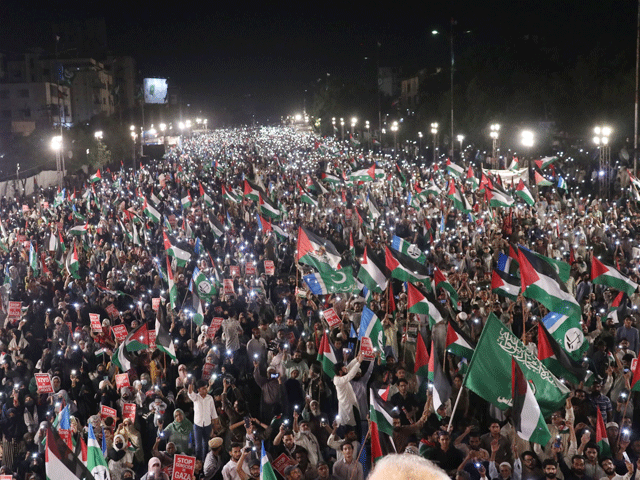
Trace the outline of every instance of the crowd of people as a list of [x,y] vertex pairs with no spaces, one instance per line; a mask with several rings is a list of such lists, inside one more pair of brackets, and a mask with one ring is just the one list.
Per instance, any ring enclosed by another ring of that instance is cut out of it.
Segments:
[[[363,480],[372,469],[370,390],[385,391],[385,400],[395,407],[392,441],[384,453],[397,452],[430,460],[456,480],[555,480],[629,480],[640,471],[640,425],[631,383],[640,345],[637,327],[640,294],[627,295],[591,281],[592,256],[638,282],[640,215],[629,188],[629,176],[622,170],[613,197],[580,196],[579,169],[560,159],[555,168],[564,168],[569,187],[537,186],[524,174],[536,200],[533,206],[521,201],[508,208],[489,208],[485,197],[469,186],[463,192],[473,211],[463,213],[448,197],[446,160],[424,166],[285,127],[212,131],[183,138],[163,158],[143,164],[137,172],[103,170],[85,184],[60,190],[39,188],[29,201],[2,200],[2,265],[5,276],[1,297],[4,322],[0,331],[1,473],[22,480],[45,480],[46,433],[69,429],[69,444],[80,459],[91,428],[105,458],[111,480],[170,479],[176,453],[196,457],[195,480],[243,480],[260,478],[263,449],[278,478]],[[544,446],[520,438],[514,418],[463,386],[468,359],[438,351],[451,394],[435,406],[431,383],[417,374],[417,344],[442,346],[450,321],[475,342],[492,312],[537,355],[537,323],[548,312],[538,301],[501,296],[491,290],[492,270],[514,244],[571,265],[566,289],[581,304],[584,341],[590,344],[582,364],[592,375],[581,383],[565,382],[570,390],[566,403],[546,419],[552,439]],[[442,287],[435,291],[443,321],[432,324],[426,315],[408,312],[407,284],[394,278],[383,292],[368,291],[358,280],[364,252],[381,257],[396,236],[416,246],[429,273],[443,272],[458,298]],[[316,269],[297,260],[299,227],[331,242],[340,256],[340,269],[351,267],[355,289],[315,295],[304,278]],[[370,355],[357,339],[364,307],[376,313],[383,327],[383,348]],[[329,373],[319,359],[326,338],[336,359]],[[361,182],[350,174],[374,166],[375,179]],[[45,393],[35,374],[49,374],[53,393]],[[341,321],[331,327],[322,313],[332,307]],[[604,417],[605,433],[597,429],[597,411]],[[454,161],[467,173],[470,158]],[[418,196],[430,184],[442,191]]]

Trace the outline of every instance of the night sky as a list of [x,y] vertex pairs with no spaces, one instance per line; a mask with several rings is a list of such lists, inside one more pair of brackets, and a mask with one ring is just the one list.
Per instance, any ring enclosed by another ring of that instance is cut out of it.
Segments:
[[249,99],[262,120],[301,110],[305,96],[309,103],[314,86],[329,74],[342,78],[370,78],[374,83],[379,41],[380,66],[404,65],[407,69],[438,65],[447,68],[449,50],[446,36],[432,36],[433,28],[447,33],[451,17],[456,19],[456,36],[469,35],[469,40],[493,45],[504,44],[524,35],[539,36],[545,48],[557,47],[568,63],[599,45],[613,55],[619,54],[634,60],[637,4],[628,0],[566,1],[421,2],[419,7],[410,7],[408,2],[361,4],[354,2],[261,2],[257,4],[242,2],[173,2],[169,8],[162,2],[132,2],[128,3],[60,1],[35,6],[29,2],[3,0],[0,10],[0,50],[13,54],[38,45],[51,52],[54,46],[50,23],[67,18],[104,17],[107,25],[108,45],[114,54],[133,55],[142,76],[168,77],[171,84],[180,86],[186,100],[205,113]]

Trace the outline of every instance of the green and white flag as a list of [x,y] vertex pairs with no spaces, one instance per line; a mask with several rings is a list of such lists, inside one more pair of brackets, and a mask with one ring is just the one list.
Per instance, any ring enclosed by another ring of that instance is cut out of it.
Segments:
[[92,473],[94,480],[110,480],[110,474],[107,462],[98,443],[94,432],[93,427],[90,423],[88,426],[87,453],[87,469]]
[[424,265],[426,261],[426,256],[416,245],[409,242],[395,235],[394,235],[392,239],[392,248],[410,257],[420,263]]
[[261,451],[260,474],[259,480],[277,480],[274,470],[270,462],[264,447],[264,442],[262,442]]
[[368,252],[366,245],[358,274],[358,279],[367,287],[369,291],[381,293],[386,289],[388,282],[385,272],[385,264],[382,262],[370,252]]
[[492,312],[483,329],[464,380],[465,386],[501,410],[505,410],[513,406],[511,382],[512,372],[511,358],[515,358],[522,369],[526,379],[532,385],[535,397],[540,407],[542,414],[546,416],[562,408],[569,393],[569,389],[560,382],[538,359]]
[[545,445],[549,442],[551,435],[545,421],[531,386],[525,377],[519,364],[514,357],[512,360],[512,417],[514,421],[514,426],[518,436],[525,440],[541,445]]
[[446,166],[447,172],[452,175],[458,178],[462,178],[464,174],[464,168],[454,163],[453,163],[448,159],[447,158]]
[[80,235],[84,235],[87,233],[88,229],[88,224],[84,224],[86,225],[81,225],[75,226],[69,229],[68,233],[79,236]]
[[442,193],[442,191],[436,184],[433,178],[432,177],[424,190],[423,190],[422,194],[438,196]]
[[200,271],[198,267],[196,267],[193,272],[193,277],[192,277],[194,289],[199,297],[204,299],[210,303],[212,297],[217,293],[213,282],[208,279],[204,273]]
[[384,352],[385,341],[383,328],[380,320],[374,312],[365,306],[362,312],[359,330],[358,331],[358,338],[362,343],[362,338],[365,337],[369,338],[375,351],[379,351],[383,362],[387,360],[386,359]]
[[524,200],[528,205],[533,206],[535,202],[529,190],[524,183],[522,179],[520,179],[519,183],[516,188],[515,194]]
[[335,271],[326,269],[321,272],[303,276],[303,279],[311,291],[316,295],[323,295],[341,292],[352,292],[355,287],[355,280],[353,274],[352,267],[344,267]]

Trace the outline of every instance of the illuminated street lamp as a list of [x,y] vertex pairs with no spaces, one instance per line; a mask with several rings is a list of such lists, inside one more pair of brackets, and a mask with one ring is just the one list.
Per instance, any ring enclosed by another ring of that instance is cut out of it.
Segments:
[[529,130],[523,130],[520,134],[520,142],[522,146],[526,148],[529,155],[527,157],[527,168],[530,175],[531,162],[530,155],[531,149],[534,145],[535,141],[535,136],[533,131]]
[[344,118],[340,118],[341,132],[341,141],[344,141],[344,127],[345,123]]
[[464,135],[460,134],[458,134],[456,138],[460,144],[460,156],[462,160],[463,141],[465,137]]
[[595,136],[593,140],[599,150],[599,172],[598,172],[600,192],[599,191],[601,197],[608,195],[610,186],[609,184],[610,176],[610,149],[609,140],[613,130],[607,126],[596,126],[594,129]]
[[370,143],[371,143],[370,130],[370,123],[367,119],[367,121],[365,121],[365,128],[367,132],[367,143],[369,144],[369,148],[371,148]]
[[334,138],[336,134],[336,118],[334,117],[332,117],[333,132]]
[[101,141],[103,138],[103,132],[101,131],[97,131],[93,133],[96,140]]
[[496,159],[499,138],[500,124],[492,124],[490,127],[490,136],[492,140],[492,158],[495,163],[497,169],[497,157]]
[[433,122],[432,124],[431,122],[431,132],[433,135],[434,146],[433,155],[433,161],[435,162],[437,158],[437,153],[436,155],[437,149],[437,137],[439,124],[437,122]]
[[394,149],[396,152],[397,155],[397,138],[398,126],[398,122],[396,121],[394,121],[391,126],[390,128],[394,135]]
[[422,144],[423,133],[420,131],[418,132],[419,142],[419,152],[421,152]]

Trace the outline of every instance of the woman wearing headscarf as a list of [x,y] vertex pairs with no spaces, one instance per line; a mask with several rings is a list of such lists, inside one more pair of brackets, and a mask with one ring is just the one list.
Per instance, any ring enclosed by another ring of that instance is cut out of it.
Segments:
[[173,411],[174,421],[165,427],[163,431],[165,435],[165,440],[170,441],[174,443],[178,452],[185,454],[191,454],[193,450],[192,445],[191,437],[193,429],[193,424],[185,416],[183,410],[177,409]]
[[186,388],[188,385],[188,377],[186,365],[182,364],[180,364],[178,368],[178,376],[176,379],[176,390],[180,390],[182,388]]
[[170,480],[168,475],[161,470],[161,463],[160,459],[156,457],[151,457],[148,462],[148,471],[143,476],[140,480]]
[[122,435],[125,439],[125,443],[130,444],[135,449],[134,458],[137,463],[142,463],[144,459],[144,452],[142,448],[142,441],[140,433],[135,427],[131,419],[126,417],[118,427],[115,433]]
[[126,441],[124,436],[120,434],[116,434],[114,438],[113,446],[108,450],[107,455],[108,465],[112,480],[121,480],[126,469],[131,469],[134,467],[133,462],[133,452],[128,450]]

